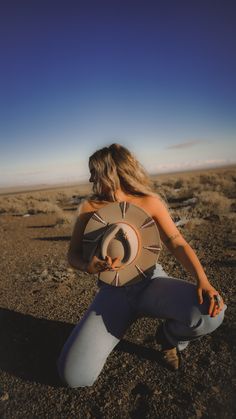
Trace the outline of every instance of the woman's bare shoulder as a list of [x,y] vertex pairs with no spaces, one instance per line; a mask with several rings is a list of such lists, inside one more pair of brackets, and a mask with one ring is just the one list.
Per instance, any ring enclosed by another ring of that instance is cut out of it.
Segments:
[[78,210],[79,210],[79,214],[88,213],[97,211],[100,207],[102,205],[98,205],[101,203],[92,200],[89,198],[85,199],[83,199],[80,204]]
[[[133,199],[129,199],[128,201],[143,208],[148,213],[153,216],[160,212],[161,209],[164,208],[166,209],[166,206],[162,199],[159,195],[153,194],[154,195],[149,195]],[[88,198],[82,201],[79,207],[79,214],[90,213],[97,211],[104,206],[108,204],[107,202],[101,201],[95,201]]]
[[160,210],[167,209],[166,205],[162,199],[159,195],[156,195],[152,194],[154,195],[149,195],[142,198],[142,205],[145,210],[151,215],[153,216],[160,212]]

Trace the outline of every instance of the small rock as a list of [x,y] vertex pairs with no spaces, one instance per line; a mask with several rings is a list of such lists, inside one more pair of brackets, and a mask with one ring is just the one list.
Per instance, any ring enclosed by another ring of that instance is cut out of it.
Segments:
[[48,275],[48,270],[46,269],[44,269],[40,276],[42,277],[40,278],[46,278]]
[[155,395],[159,395],[163,393],[162,392],[160,389],[155,389],[154,392]]
[[219,393],[220,391],[219,387],[215,386],[212,386],[212,389],[214,393]]
[[7,392],[3,393],[0,397],[0,401],[5,401],[9,400],[9,394]]
[[202,413],[200,409],[196,409],[195,412],[196,412],[196,416],[197,418],[201,418],[203,413]]

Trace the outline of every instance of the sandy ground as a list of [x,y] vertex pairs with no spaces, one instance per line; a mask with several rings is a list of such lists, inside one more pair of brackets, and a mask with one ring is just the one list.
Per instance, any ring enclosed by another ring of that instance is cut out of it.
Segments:
[[[0,400],[0,414],[3,419],[34,418],[46,419],[123,418],[234,418],[235,378],[233,367],[234,354],[233,339],[235,327],[235,287],[234,278],[236,262],[235,224],[233,218],[223,219],[212,216],[205,219],[194,219],[185,224],[181,229],[185,237],[196,251],[213,285],[220,290],[228,306],[224,323],[216,332],[191,344],[181,356],[181,368],[176,372],[168,371],[160,361],[159,348],[153,337],[160,320],[145,318],[138,320],[127,332],[123,339],[109,357],[103,371],[92,388],[68,389],[59,380],[56,370],[56,360],[62,346],[75,324],[79,321],[96,292],[96,280],[93,276],[73,271],[67,264],[66,257],[72,226],[68,224],[55,225],[55,215],[41,214],[26,217],[2,214],[0,218],[1,249],[0,314],[1,339],[0,350],[1,385]],[[172,256],[164,249],[160,260],[167,272],[175,276],[191,280]]]

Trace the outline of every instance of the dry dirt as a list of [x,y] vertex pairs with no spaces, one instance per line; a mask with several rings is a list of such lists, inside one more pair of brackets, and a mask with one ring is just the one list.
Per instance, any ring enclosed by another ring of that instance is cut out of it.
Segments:
[[[235,380],[233,365],[235,352],[233,342],[235,327],[235,290],[234,277],[236,262],[236,251],[234,205],[227,217],[211,213],[204,217],[201,211],[189,206],[188,211],[188,221],[180,229],[197,253],[213,285],[220,290],[228,307],[223,325],[211,335],[193,343],[181,356],[181,368],[176,372],[169,371],[160,363],[159,348],[153,338],[160,320],[145,318],[138,320],[128,331],[121,342],[109,357],[104,369],[92,388],[68,389],[59,380],[56,370],[56,360],[62,346],[75,324],[79,321],[96,292],[96,280],[93,276],[73,271],[67,264],[66,255],[72,228],[71,224],[55,224],[56,214],[38,214],[25,217],[6,213],[0,215],[1,252],[0,311],[1,342],[0,347],[1,388],[0,395],[0,416],[5,419],[47,419],[67,419],[102,418],[106,419],[169,418],[234,418]],[[160,261],[169,274],[191,280],[188,275],[168,252],[164,250]],[[181,205],[177,216],[185,214]]]

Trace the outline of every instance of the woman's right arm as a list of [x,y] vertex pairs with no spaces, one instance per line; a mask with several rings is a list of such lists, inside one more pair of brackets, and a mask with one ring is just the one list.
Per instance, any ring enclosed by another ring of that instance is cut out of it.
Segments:
[[74,227],[70,243],[68,253],[68,261],[71,266],[76,269],[83,271],[87,271],[88,266],[88,262],[83,259],[82,254],[82,243],[84,231],[88,221],[92,215],[94,211],[92,211],[92,207],[88,201],[85,201],[80,204],[79,213]]
[[94,212],[94,208],[92,206],[88,201],[84,201],[79,208],[79,212],[73,231],[68,252],[68,261],[71,267],[88,273],[95,274],[105,270],[108,270],[115,267],[117,260],[112,260],[108,257],[104,260],[99,259],[95,256],[88,262],[83,259],[83,255],[82,248],[84,231],[87,224],[89,220]]

